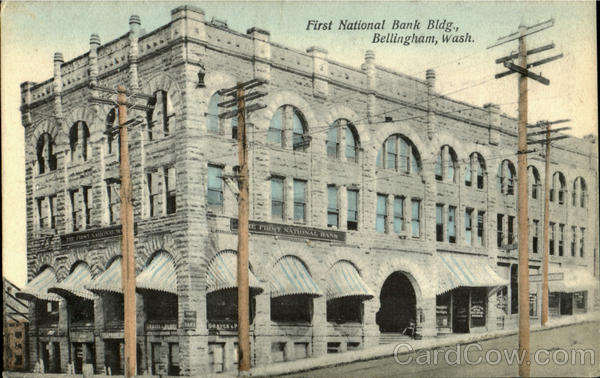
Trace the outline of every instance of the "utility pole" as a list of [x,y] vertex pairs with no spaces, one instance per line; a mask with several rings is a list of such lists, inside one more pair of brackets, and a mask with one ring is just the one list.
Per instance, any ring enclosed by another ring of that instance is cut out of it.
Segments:
[[[142,122],[135,119],[131,121],[127,121],[127,106],[135,109],[152,110],[152,108],[127,102],[127,90],[122,84],[117,87],[118,129],[120,140],[120,215],[122,227],[121,245],[122,257],[122,272],[121,276],[124,301],[124,342],[125,364],[125,377],[132,377],[136,376],[136,295],[135,291],[136,283],[135,270],[134,225],[131,181],[128,145],[128,127]],[[111,99],[90,96],[89,101],[95,103],[115,105]],[[115,93],[114,89],[90,85],[91,89],[111,94]],[[150,100],[152,96],[131,93],[131,97],[140,97]],[[114,133],[115,130],[107,130],[106,133]]]
[[[529,133],[528,137],[545,134],[545,139],[539,140],[528,140],[528,144],[545,143],[545,166],[544,199],[544,213],[543,236],[543,274],[542,297],[542,310],[541,323],[544,327],[548,320],[548,303],[549,299],[548,278],[549,243],[549,220],[550,216],[549,205],[550,173],[550,142],[553,140],[565,139],[568,136],[561,136],[551,139],[551,126],[553,124],[566,122],[570,120],[560,120],[552,122],[538,122],[536,125],[528,126],[529,128],[546,126],[546,130],[537,132]],[[556,129],[552,131],[570,130],[569,126],[564,128]]]
[[237,117],[237,133],[239,168],[239,200],[238,233],[237,274],[238,328],[238,369],[240,373],[248,372],[250,368],[249,305],[250,298],[249,285],[249,264],[248,260],[249,252],[249,189],[248,158],[246,123],[246,112],[265,108],[257,104],[246,108],[246,102],[265,96],[265,92],[254,92],[246,95],[244,90],[256,87],[264,83],[254,80],[243,83],[238,83],[235,87],[219,91],[219,95],[232,95],[235,99],[219,103],[220,107],[227,107],[238,106],[235,110],[221,114],[220,118]]
[[[524,377],[530,377],[530,330],[529,307],[529,273],[528,232],[528,220],[527,147],[527,118],[528,114],[527,78],[531,78],[548,86],[549,80],[528,70],[529,67],[533,67],[560,58],[561,56],[549,58],[530,64],[526,63],[528,54],[544,51],[553,47],[546,46],[527,51],[525,38],[526,36],[553,26],[555,21],[551,20],[529,27],[520,25],[518,31],[507,36],[500,38],[488,49],[511,41],[518,40],[519,46],[518,53],[507,56],[496,60],[496,63],[502,63],[510,70],[495,76],[497,78],[506,76],[514,72],[519,73],[518,137],[518,172],[517,176],[518,184],[518,224],[519,230],[518,247],[519,255],[518,276],[519,290],[518,294],[519,304],[519,355],[523,357],[519,364],[519,376]],[[518,58],[518,65],[511,63],[514,58]]]

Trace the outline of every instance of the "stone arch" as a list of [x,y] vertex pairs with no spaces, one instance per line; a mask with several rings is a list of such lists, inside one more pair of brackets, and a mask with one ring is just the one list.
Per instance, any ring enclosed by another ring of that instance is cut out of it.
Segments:
[[171,234],[169,233],[163,233],[161,234],[154,234],[147,237],[141,245],[136,246],[137,259],[136,260],[136,272],[140,273],[151,259],[159,252],[162,251],[168,253],[173,259],[176,271],[178,274],[184,263],[183,259],[179,251]]
[[175,112],[176,117],[181,114],[181,112],[183,105],[183,100],[180,86],[175,78],[165,72],[153,76],[142,85],[142,93],[153,94],[157,91],[162,90],[166,92],[169,100],[170,101]]
[[426,298],[435,298],[435,294],[436,285],[427,284],[430,280],[431,274],[426,274],[423,268],[422,268],[415,263],[398,258],[388,259],[387,264],[382,264],[379,268],[372,271],[367,277],[362,277],[368,279],[371,286],[376,293],[380,293],[386,279],[393,273],[398,271],[404,273],[412,284],[415,291],[418,308],[420,301]]
[[401,134],[411,141],[416,147],[420,157],[421,163],[421,169],[424,170],[423,163],[433,156],[434,151],[429,144],[424,143],[422,138],[417,133],[412,126],[406,123],[394,122],[390,123],[384,123],[374,134],[372,138],[372,142],[368,147],[363,144],[365,150],[366,158],[373,162],[374,165],[378,152],[387,138],[396,134]]
[[25,147],[26,149],[26,164],[37,164],[37,144],[41,136],[46,133],[52,138],[56,149],[53,153],[57,153],[59,149],[58,147],[64,137],[59,124],[56,120],[45,119],[35,126],[32,133],[28,139]]
[[97,106],[79,106],[70,111],[65,119],[64,130],[64,138],[63,142],[68,146],[69,138],[69,132],[72,126],[78,121],[84,121],[87,125],[90,135],[90,142],[95,143],[102,139],[104,136],[103,132],[105,127],[104,118],[98,110]]
[[360,143],[361,145],[370,143],[370,133],[367,127],[362,123],[357,122],[361,119],[354,110],[345,105],[339,104],[335,104],[327,109],[324,115],[324,123],[323,127],[327,126],[331,124],[335,121],[339,119],[345,119],[349,121],[354,127]]
[[262,262],[262,264],[254,265],[256,269],[254,272],[259,280],[265,282],[269,282],[269,278],[278,261],[287,256],[291,256],[300,260],[305,266],[315,282],[319,283],[321,278],[324,277],[327,268],[313,256],[315,254],[311,251],[307,251],[302,248],[299,248],[291,253],[287,250],[277,250],[276,252],[269,255],[267,260]]
[[47,253],[43,253],[36,256],[35,260],[27,262],[30,266],[28,270],[31,275],[28,281],[32,279],[40,273],[46,268],[51,268],[56,275],[56,269],[53,268],[55,265],[53,260],[51,254]]
[[107,243],[103,251],[99,256],[96,266],[97,266],[96,271],[99,274],[107,269],[116,257],[121,257],[120,241],[115,241]]
[[[267,132],[271,119],[279,107],[286,105],[290,105],[298,109],[302,114],[306,123],[307,131],[308,135],[312,135],[314,131],[313,128],[320,126],[317,120],[310,104],[299,95],[289,91],[278,91],[269,96],[267,96],[265,102],[267,106],[263,111],[257,112],[256,119],[253,118],[253,122],[257,130]],[[264,139],[266,141],[266,133]]]
[[440,151],[442,147],[447,146],[451,148],[455,152],[457,161],[459,166],[463,163],[468,160],[472,150],[466,143],[459,140],[450,134],[443,133],[439,133],[435,135],[435,136],[431,144],[432,151],[436,153]]

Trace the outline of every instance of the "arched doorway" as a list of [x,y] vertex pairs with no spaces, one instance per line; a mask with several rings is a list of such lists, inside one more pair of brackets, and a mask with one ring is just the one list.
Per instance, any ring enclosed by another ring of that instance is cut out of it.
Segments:
[[416,321],[416,297],[414,288],[407,276],[401,272],[393,272],[385,281],[382,287],[380,295],[380,309],[376,316],[376,320],[381,332],[386,332],[393,333],[402,332],[410,323]]

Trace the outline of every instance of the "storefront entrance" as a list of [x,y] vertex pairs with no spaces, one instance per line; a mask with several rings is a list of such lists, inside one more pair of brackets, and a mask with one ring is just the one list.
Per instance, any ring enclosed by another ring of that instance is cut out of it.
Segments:
[[122,339],[105,339],[105,363],[108,371],[110,368],[110,375],[122,375],[124,372],[124,343]]
[[394,333],[401,333],[411,326],[414,327],[416,320],[416,295],[413,287],[406,275],[400,272],[395,272],[388,277],[382,286],[380,297],[380,309],[376,316],[376,320],[381,332]]
[[436,323],[438,334],[459,333],[469,333],[475,328],[481,328],[486,327],[487,307],[487,288],[483,287],[476,288],[462,287],[451,290],[436,297]]
[[469,333],[469,290],[464,288],[459,288],[454,291],[453,300],[453,333]]

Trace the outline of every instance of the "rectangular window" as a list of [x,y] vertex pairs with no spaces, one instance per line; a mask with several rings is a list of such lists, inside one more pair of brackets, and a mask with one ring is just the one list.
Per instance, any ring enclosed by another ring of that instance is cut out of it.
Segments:
[[77,196],[78,190],[74,189],[76,190],[71,190],[70,189],[69,194],[71,209],[72,229],[73,231],[77,231],[79,230],[81,226],[80,213],[80,206],[77,200]]
[[448,232],[447,230],[448,236],[448,242],[451,243],[456,243],[456,207],[454,206],[449,206],[448,211],[448,226],[447,224]]
[[171,214],[176,212],[176,170],[174,167],[165,168],[165,176],[166,198],[166,213]]
[[338,188],[334,185],[328,185],[327,189],[328,197],[327,222],[328,227],[339,227],[339,220],[338,197]]
[[478,211],[477,220],[477,241],[479,246],[484,246],[484,230],[485,226],[484,222],[485,216],[485,211]]
[[497,246],[498,248],[502,247],[504,235],[503,234],[503,214],[497,214]]
[[283,220],[284,214],[284,179],[277,177],[271,177],[271,207],[272,209],[271,214],[272,220]]
[[532,243],[532,247],[533,253],[538,253],[539,251],[539,244],[538,246],[539,240],[539,220],[533,220],[533,224]]
[[472,224],[473,210],[472,208],[468,208],[466,209],[465,210],[465,241],[467,245],[471,245],[472,243]]
[[148,196],[149,206],[149,217],[157,216],[160,212],[159,201],[159,184],[158,175],[155,173],[148,173],[147,176],[148,191],[149,197]]
[[84,213],[85,217],[84,219],[86,228],[90,226],[91,224],[91,212],[92,194],[91,187],[86,187],[81,188],[83,189],[83,194],[82,196]]
[[109,216],[109,223],[112,224],[120,222],[120,186],[119,182],[109,182],[106,189],[107,191],[107,200]]
[[394,197],[394,232],[399,233],[404,230],[404,197]]
[[436,241],[441,242],[445,241],[444,240],[443,227],[443,209],[444,205],[440,204],[436,204]]
[[47,213],[45,203],[45,197],[41,197],[36,199],[37,204],[38,218],[38,225],[40,229],[46,228],[45,227],[47,223]]
[[585,228],[580,228],[580,246],[579,244],[580,250],[580,257],[583,258],[584,256],[584,236]]
[[467,166],[465,172],[465,185],[470,187],[472,184],[472,170],[471,172],[472,167],[471,166]]
[[57,196],[55,195],[51,195],[53,196],[49,196],[49,210],[50,226],[51,230],[56,228],[57,208]]
[[420,207],[421,205],[421,201],[417,199],[413,199],[411,204],[412,210],[412,217],[411,221],[412,235],[414,237],[419,237],[420,235],[420,217],[421,211]]
[[207,200],[208,206],[215,209],[222,210],[223,206],[223,173],[222,175],[223,168],[218,166],[210,165],[208,167],[207,194]]
[[564,231],[565,225],[563,224],[559,224],[559,233],[558,250],[558,254],[559,256],[563,256],[564,252]]
[[515,217],[513,216],[508,216],[508,244],[513,244],[514,242],[514,223]]
[[293,184],[294,196],[294,221],[301,222],[306,222],[306,181],[300,180],[294,180]]
[[[400,150],[400,171],[404,173],[409,173],[409,146],[407,142],[402,138],[398,138]],[[416,167],[413,167],[413,169],[416,173]],[[412,162],[416,164],[415,160]]]
[[549,225],[550,229],[549,246],[549,253],[550,255],[554,255],[554,251],[555,231],[555,223],[550,222]]
[[577,227],[573,226],[572,229],[571,248],[571,256],[574,257],[575,257],[576,253],[576,237]]
[[347,192],[348,211],[347,216],[347,230],[357,230],[358,226],[358,190],[350,190],[350,188]]
[[386,232],[387,216],[387,195],[383,194],[377,194],[376,225],[376,231],[382,233]]

